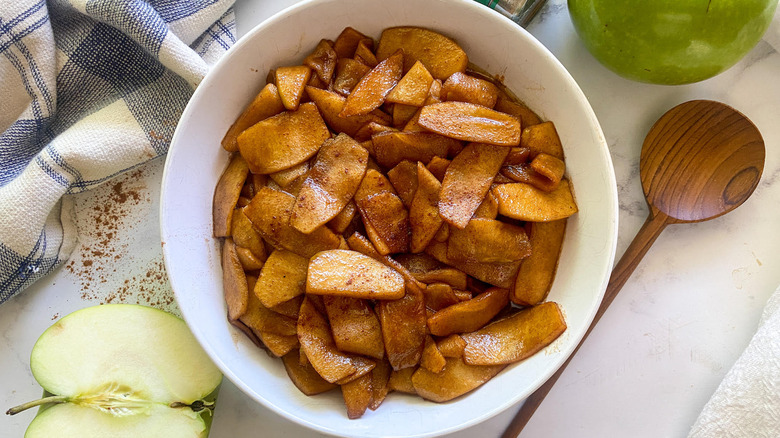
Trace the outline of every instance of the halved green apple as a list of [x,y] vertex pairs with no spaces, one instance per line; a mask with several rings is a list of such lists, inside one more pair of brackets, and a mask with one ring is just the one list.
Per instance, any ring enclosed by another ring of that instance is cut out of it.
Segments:
[[184,321],[164,311],[139,305],[113,304],[81,309],[59,320],[42,334],[33,348],[31,356],[31,371],[48,396],[9,410],[10,415],[35,406],[42,406],[26,431],[25,438],[50,437],[68,438],[111,437],[208,437],[211,417],[222,375],[196,341]]

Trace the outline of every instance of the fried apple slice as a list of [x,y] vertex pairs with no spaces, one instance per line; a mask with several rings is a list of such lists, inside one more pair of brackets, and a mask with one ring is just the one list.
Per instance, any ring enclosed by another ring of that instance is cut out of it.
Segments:
[[347,98],[344,107],[339,115],[341,117],[346,117],[358,115],[364,115],[380,107],[388,94],[398,82],[402,75],[403,57],[403,51],[398,52],[379,63],[370,72],[366,74],[354,88]]
[[413,161],[403,160],[387,172],[387,177],[393,186],[398,195],[401,199],[405,207],[409,208],[411,204],[418,185],[417,166]]
[[249,294],[246,276],[236,253],[236,246],[231,238],[226,238],[223,244],[222,253],[223,285],[224,293],[229,321],[233,321],[238,319],[246,313],[248,304]]
[[239,319],[260,336],[263,333],[270,333],[285,336],[296,336],[296,321],[292,319],[272,311],[261,303],[254,293],[249,293],[247,310]]
[[241,154],[246,160],[250,170],[254,173],[268,174],[289,168],[307,160],[315,154],[324,140],[330,137],[330,133],[314,103],[304,103],[295,111],[282,113],[259,122],[246,130],[238,136],[238,143]]
[[563,160],[564,156],[563,148],[553,122],[545,122],[536,125],[525,127],[522,132],[521,140],[520,144],[525,147],[529,147],[533,156],[539,153],[545,153],[557,158]]
[[289,378],[298,389],[307,396],[311,396],[328,391],[337,387],[335,384],[325,381],[309,364],[305,365],[300,364],[299,357],[300,355],[298,350],[293,350],[281,357]]
[[271,253],[261,271],[254,289],[254,293],[263,305],[270,308],[292,299],[304,293],[307,275],[308,260],[295,253],[284,250],[277,250]]
[[354,58],[359,61],[363,63],[367,66],[371,68],[375,68],[378,63],[377,59],[371,48],[373,45],[373,40],[369,39],[363,39],[358,42],[355,52]]
[[[307,296],[302,303],[297,326],[297,331],[301,348],[312,366],[322,378],[331,383],[346,382],[357,378],[371,371],[374,362],[360,357],[343,353],[338,350],[332,337],[328,323],[324,316],[318,311]],[[367,362],[372,366],[364,366]]]
[[365,300],[356,298],[325,295],[323,300],[331,327],[332,332],[336,345],[340,351],[372,357],[378,359],[382,359],[384,355],[384,348],[379,321],[374,311]]
[[351,27],[346,27],[338,36],[334,42],[333,47],[339,58],[352,58],[354,55],[359,42],[366,39],[371,40],[367,36]]
[[334,249],[320,252],[310,259],[308,270],[308,275],[306,281],[306,292],[310,294],[323,295],[333,295],[357,298],[391,300],[395,300],[404,296],[404,279],[399,273],[376,260],[355,251]]
[[405,159],[413,162],[420,161],[427,163],[434,157],[446,158],[450,150],[461,147],[459,141],[429,132],[384,132],[372,136],[375,156],[378,164],[391,169]]
[[442,86],[441,96],[444,101],[455,101],[466,102],[475,104],[490,108],[494,107],[499,95],[499,90],[494,84],[486,80],[474,77],[461,72],[456,72],[446,79]]
[[555,188],[562,178],[565,172],[565,165],[562,160],[545,153],[540,153],[531,161],[530,165],[532,169],[549,180],[552,186]]
[[480,205],[474,213],[472,219],[480,218],[485,219],[496,219],[498,214],[498,200],[490,190],[485,197]]
[[424,368],[434,373],[440,373],[446,364],[446,359],[439,350],[436,343],[430,335],[428,335],[425,340],[425,344],[420,362],[420,367]]
[[419,108],[414,106],[397,103],[393,103],[392,106],[392,112],[393,126],[397,128],[401,128],[405,126],[411,119],[415,115]]
[[245,271],[254,271],[259,270],[263,267],[264,262],[254,255],[254,254],[250,249],[243,247],[236,247],[236,253],[241,265]]
[[443,223],[443,219],[439,214],[439,194],[442,186],[438,179],[418,160],[417,167],[417,172],[418,182],[416,191],[409,210],[409,220],[411,228],[411,241],[410,248],[412,253],[418,253],[423,251],[431,241]]
[[472,333],[467,333],[462,335],[466,345],[464,352],[464,361],[471,365],[487,365],[508,364],[522,360],[532,355],[548,345],[565,331],[566,325],[562,314],[557,304],[553,302],[545,302],[490,324]]
[[389,379],[388,384],[389,390],[410,394],[417,394],[411,379],[412,376],[417,369],[417,367],[410,367],[399,370],[392,370]]
[[573,197],[568,181],[563,179],[556,189],[551,192],[542,191],[531,185],[523,183],[498,184],[492,190],[499,203],[499,213],[505,216],[519,220],[537,222],[547,222],[566,218],[576,213],[578,209]]
[[410,230],[408,212],[398,196],[388,191],[384,191],[363,199],[356,199],[356,203],[361,213],[368,236],[378,251],[383,255],[406,252],[408,251],[410,240]]
[[445,366],[438,374],[421,367],[412,375],[411,380],[416,393],[425,399],[437,402],[446,402],[474,390],[489,380],[501,371],[506,365],[480,366],[468,365],[460,358],[447,358]]
[[342,385],[341,386],[342,395],[346,406],[348,418],[353,419],[360,418],[365,412],[371,403],[372,395],[372,379],[371,374],[366,374],[362,376]]
[[372,399],[368,409],[375,410],[379,407],[386,397],[390,389],[389,386],[389,380],[392,369],[388,361],[382,360],[383,361],[378,361],[375,367],[371,372],[371,379]]
[[256,335],[271,353],[272,354],[277,357],[282,357],[299,346],[298,338],[294,335],[282,335],[270,332],[261,332],[253,331]]
[[507,114],[496,111],[486,107],[465,102],[450,101],[427,105],[421,110],[418,122],[424,128],[442,135],[460,140],[506,146],[516,146],[520,144],[521,132],[521,126],[518,119]]
[[446,170],[452,161],[438,156],[434,156],[428,163],[426,167],[439,181],[443,181]]
[[517,275],[521,261],[505,263],[488,263],[465,261],[458,261],[452,260],[447,257],[447,243],[434,241],[426,248],[425,252],[441,262],[456,268],[479,280],[497,287],[507,288],[511,287]]
[[454,358],[463,356],[463,353],[466,346],[466,343],[460,335],[456,334],[451,335],[442,339],[437,342],[437,346],[441,354],[445,357],[452,357]]
[[328,222],[328,227],[338,234],[343,234],[352,222],[357,212],[357,207],[354,202],[355,201],[350,200],[335,217]]
[[285,188],[290,186],[295,180],[306,175],[310,169],[310,165],[308,161],[304,161],[299,164],[289,168],[267,175],[281,187]]
[[419,363],[424,345],[425,335],[427,334],[424,295],[410,287],[403,298],[395,300],[383,300],[379,302],[378,309],[387,358],[394,370],[412,367]]
[[273,83],[267,83],[239,116],[226,133],[221,142],[223,148],[228,151],[233,152],[238,151],[237,137],[242,132],[251,126],[262,120],[280,113],[285,109],[277,88]]
[[511,302],[521,305],[534,305],[542,301],[549,291],[556,271],[565,232],[566,219],[548,222],[530,222],[530,231],[531,255],[522,262],[516,281],[510,295]]
[[464,272],[454,268],[448,267],[443,267],[420,273],[415,273],[415,278],[424,283],[430,284],[437,283],[445,283],[456,289],[466,289],[467,285],[467,274]]
[[347,117],[338,116],[345,106],[346,98],[334,92],[319,89],[311,87],[307,87],[306,91],[309,96],[316,105],[328,126],[334,131],[344,133],[351,136],[355,136],[358,131],[366,124],[372,122],[384,125],[390,125],[392,121],[390,117],[380,111],[376,110],[364,115],[359,115]]
[[529,127],[541,123],[540,119],[533,111],[523,104],[512,100],[504,96],[500,95],[495,105],[494,109],[501,112],[506,113],[519,118],[523,127]]
[[330,41],[323,39],[318,44],[312,53],[311,53],[304,59],[303,64],[309,67],[316,72],[317,77],[325,84],[329,84],[333,77],[336,68],[336,64],[338,56],[334,49]]
[[425,292],[425,299],[426,307],[434,311],[438,311],[458,303],[460,302],[454,293],[452,286],[445,283],[432,283],[427,286]]
[[474,261],[488,263],[506,263],[521,260],[531,254],[531,245],[525,231],[522,227],[491,219],[474,218],[470,220],[464,229],[453,228],[450,233],[447,256],[450,260],[465,261]]
[[308,83],[311,75],[311,70],[308,66],[302,65],[292,66],[278,67],[275,71],[275,82],[282,102],[286,110],[294,111],[298,109],[305,87]]
[[499,288],[491,288],[471,300],[458,303],[436,312],[432,317],[428,318],[428,326],[432,334],[438,336],[447,336],[454,333],[467,333],[481,328],[509,303],[509,293],[507,289]]
[[427,29],[416,27],[394,27],[383,30],[376,51],[377,59],[382,60],[387,58],[400,49],[404,49],[404,72],[409,71],[418,60],[424,65],[434,78],[444,80],[454,73],[465,71],[468,63],[468,56],[455,41],[439,33]]
[[360,81],[371,69],[371,68],[361,62],[354,59],[346,58],[342,58],[337,61],[335,77],[333,80],[333,90],[343,95],[348,95]]
[[428,96],[428,93],[433,82],[434,78],[419,59],[400,80],[387,97],[385,101],[417,107],[423,106]]
[[232,224],[232,237],[237,246],[249,249],[262,263],[267,257],[266,249],[262,237],[259,233],[253,226],[251,222],[244,213],[244,209],[238,209],[233,213]]
[[298,194],[291,216],[291,225],[303,233],[310,233],[336,216],[347,204],[351,200],[365,175],[368,158],[368,152],[355,141],[345,134],[340,134],[334,138],[328,140],[321,146],[313,165]]
[[214,237],[225,237],[231,235],[232,216],[243,187],[249,173],[249,167],[247,163],[240,154],[234,154],[220,177],[215,189],[212,207],[213,233]]
[[283,315],[290,318],[297,320],[299,313],[301,304],[305,295],[299,295],[299,296],[284,302],[276,305],[270,308],[270,310]]
[[509,152],[509,148],[477,143],[470,143],[452,161],[447,168],[442,185],[439,203],[439,211],[443,219],[458,228],[464,228],[484,199],[497,172]]
[[308,258],[321,251],[336,248],[340,245],[340,238],[326,227],[319,227],[309,234],[305,234],[290,226],[290,215],[296,199],[292,195],[263,186],[250,204],[243,211],[266,241],[278,249],[286,249],[304,257]]
[[426,286],[415,279],[413,275],[403,266],[393,258],[387,255],[382,255],[376,250],[371,242],[364,236],[358,232],[354,232],[347,240],[349,247],[353,250],[370,257],[382,263],[400,273],[406,282],[406,287],[415,289],[421,293],[425,290]]

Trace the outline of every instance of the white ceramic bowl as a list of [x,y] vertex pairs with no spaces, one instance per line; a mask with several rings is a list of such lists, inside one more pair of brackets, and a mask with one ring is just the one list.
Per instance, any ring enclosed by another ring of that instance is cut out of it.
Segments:
[[[226,376],[250,397],[291,420],[325,433],[347,436],[429,436],[449,433],[485,420],[524,399],[554,373],[574,349],[590,323],[605,290],[616,247],[617,221],[617,195],[612,163],[598,121],[578,85],[551,53],[519,26],[471,0],[316,0],[295,5],[267,20],[243,37],[218,63],[196,90],[180,121],[168,154],[162,186],[161,217],[163,249],[168,275],[182,313],[200,343]],[[321,38],[333,39],[348,25],[377,38],[383,28],[400,25],[424,26],[454,38],[465,50],[472,62],[490,72],[504,77],[505,84],[545,119],[554,121],[565,148],[568,173],[575,191],[580,212],[570,218],[557,277],[549,298],[561,304],[569,329],[548,348],[528,359],[511,366],[477,390],[448,403],[439,404],[392,393],[377,411],[368,411],[360,420],[348,420],[339,391],[309,398],[298,391],[289,380],[279,359],[272,359],[228,324],[223,296],[218,240],[212,238],[211,203],[214,187],[229,157],[220,147],[220,141],[228,127],[265,82],[266,73],[275,66],[299,64]]]

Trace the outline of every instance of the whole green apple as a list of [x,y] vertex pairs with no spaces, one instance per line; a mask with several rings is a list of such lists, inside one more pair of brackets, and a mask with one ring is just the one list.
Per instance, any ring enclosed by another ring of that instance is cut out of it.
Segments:
[[685,84],[707,79],[731,67],[756,45],[769,25],[777,5],[778,0],[568,0],[568,7],[576,30],[591,53],[603,64],[615,72],[629,79],[660,84]]

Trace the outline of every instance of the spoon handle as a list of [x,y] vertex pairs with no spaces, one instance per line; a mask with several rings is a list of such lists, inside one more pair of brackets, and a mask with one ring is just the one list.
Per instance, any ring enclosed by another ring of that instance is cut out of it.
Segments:
[[598,309],[589,328],[578,345],[566,361],[546,382],[527,398],[503,434],[501,438],[516,438],[522,431],[540,405],[600,319],[654,242],[661,233],[667,224],[671,223],[670,219],[664,212],[652,211],[613,270],[601,304]]

